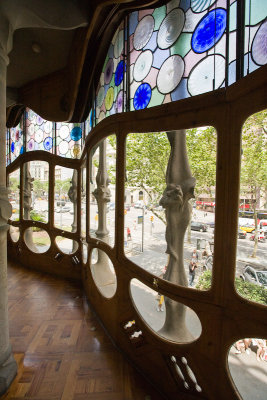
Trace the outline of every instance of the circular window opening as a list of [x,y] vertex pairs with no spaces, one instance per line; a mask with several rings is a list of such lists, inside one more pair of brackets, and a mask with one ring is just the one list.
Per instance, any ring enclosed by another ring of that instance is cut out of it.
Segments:
[[20,231],[19,227],[17,227],[10,225],[10,231],[9,229],[10,236],[13,242],[18,242],[20,235]]
[[266,387],[267,365],[267,354],[266,339],[258,338],[241,338],[234,343],[229,350],[228,357],[228,362],[229,368],[233,381],[243,400],[260,399],[266,399]]
[[57,236],[55,240],[56,242],[57,247],[65,254],[72,254],[76,252],[78,248],[78,244],[77,241],[61,236]]
[[117,282],[115,270],[112,262],[108,256],[104,251],[94,248],[91,253],[91,262],[90,264],[91,268],[92,276],[97,287],[101,294],[106,298],[110,298],[114,296],[117,288]]
[[130,290],[133,303],[145,323],[160,336],[178,343],[188,343],[197,339],[200,335],[202,331],[202,325],[196,313],[189,307],[183,304],[170,299],[160,293],[153,290],[137,279],[132,279],[130,285]]
[[82,247],[82,255],[83,263],[86,264],[88,259],[88,246],[87,244],[83,244]]
[[43,229],[36,227],[30,227],[25,230],[24,235],[24,239],[25,243],[30,250],[35,253],[45,253],[50,248],[51,242],[49,234]]

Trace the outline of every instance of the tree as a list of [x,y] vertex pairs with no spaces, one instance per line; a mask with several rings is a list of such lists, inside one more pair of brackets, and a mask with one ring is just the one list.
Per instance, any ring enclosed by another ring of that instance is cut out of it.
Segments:
[[33,184],[33,190],[34,192],[36,197],[39,197],[43,195],[43,194],[48,192],[48,182],[44,182],[38,179],[34,179]]
[[215,127],[204,127],[202,128],[196,128],[187,130],[187,147],[189,162],[192,173],[196,180],[195,193],[196,197],[202,193],[209,194],[210,197],[213,197],[213,192],[216,181],[216,155],[217,139]]
[[[265,287],[253,284],[254,283],[247,282],[240,278],[235,277],[235,286],[238,294],[247,299],[261,304],[267,305],[267,290]],[[204,290],[209,290],[211,287],[212,273],[209,269],[208,271],[203,272],[199,279],[195,289]]]
[[251,257],[256,257],[258,241],[258,233],[257,210],[260,206],[260,200],[262,195],[266,197],[267,168],[267,110],[264,110],[249,117],[244,124],[242,134],[242,153],[241,176],[241,187],[246,194],[250,196],[250,207],[254,212],[255,227],[254,248]]
[[55,183],[55,193],[59,195],[59,196],[63,196],[63,194],[65,198],[66,197],[68,193],[68,191],[71,185],[71,179],[67,179],[63,180],[56,180]]
[[[159,218],[165,223],[165,219],[163,214],[155,210],[153,206],[158,204],[166,186],[166,171],[170,153],[170,145],[167,137],[166,132],[155,132],[151,133],[134,133],[128,135],[126,143],[126,187],[141,189],[147,193],[149,200],[148,208]],[[196,179],[196,186],[195,190],[196,194],[205,193],[212,195],[212,190],[215,185],[216,167],[216,130],[212,127],[187,129],[187,150],[192,174]],[[112,183],[114,180],[114,169],[109,168],[109,174]],[[115,138],[109,138],[109,142],[114,149],[115,147]]]

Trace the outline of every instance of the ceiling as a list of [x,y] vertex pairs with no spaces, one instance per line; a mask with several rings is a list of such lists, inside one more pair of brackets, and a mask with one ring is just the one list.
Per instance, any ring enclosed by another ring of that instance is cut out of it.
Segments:
[[[73,121],[78,122],[85,119],[91,92],[99,76],[111,38],[125,13],[137,8],[156,6],[167,2],[154,0],[121,0],[115,1],[101,0],[1,0],[0,9],[0,22],[7,14],[11,15],[14,32],[12,49],[9,54],[9,63],[7,69],[7,126],[13,126],[17,124],[26,105],[31,108],[45,119],[56,121]],[[24,21],[21,16],[24,11],[23,6],[26,10]],[[62,5],[64,17],[59,15]]]

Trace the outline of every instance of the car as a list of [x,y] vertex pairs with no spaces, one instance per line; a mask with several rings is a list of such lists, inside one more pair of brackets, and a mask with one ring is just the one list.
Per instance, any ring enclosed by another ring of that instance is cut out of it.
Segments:
[[208,227],[205,223],[195,222],[197,221],[192,221],[191,224],[191,230],[203,232],[206,232],[208,228]]
[[267,287],[267,266],[263,266],[256,264],[246,264],[244,268],[243,272],[240,276],[240,278],[244,281],[245,281],[256,284],[256,285],[261,286]]
[[61,210],[61,212],[69,212],[71,209],[71,207],[69,206],[63,206]]
[[255,229],[255,227],[251,225],[245,224],[247,225],[244,225],[240,226],[240,229],[246,232],[250,233],[254,231]]
[[238,231],[238,238],[241,239],[245,239],[247,235],[247,232],[239,228]]

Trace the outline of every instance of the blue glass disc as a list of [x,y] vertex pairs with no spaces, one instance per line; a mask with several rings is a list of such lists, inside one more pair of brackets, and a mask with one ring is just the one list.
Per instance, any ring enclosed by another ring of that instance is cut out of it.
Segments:
[[52,147],[53,141],[52,137],[49,137],[45,138],[45,139],[43,143],[44,147],[45,150],[49,151]]
[[11,152],[14,153],[15,147],[15,145],[13,141],[11,144]]
[[227,14],[225,9],[220,8],[213,10],[206,15],[199,23],[195,29],[192,37],[191,46],[195,53],[202,53],[207,51],[213,47],[221,38],[226,28],[226,16]]
[[124,67],[124,62],[122,59],[117,66],[115,73],[115,85],[118,86],[120,85],[123,79]]
[[70,133],[70,136],[73,141],[77,141],[81,139],[82,135],[82,129],[79,127],[77,126],[73,128]]
[[142,83],[137,89],[134,96],[133,103],[134,107],[136,110],[145,109],[149,103],[151,98],[152,93],[150,85],[147,83]]
[[24,152],[24,147],[22,146],[21,145],[20,154],[23,154]]

